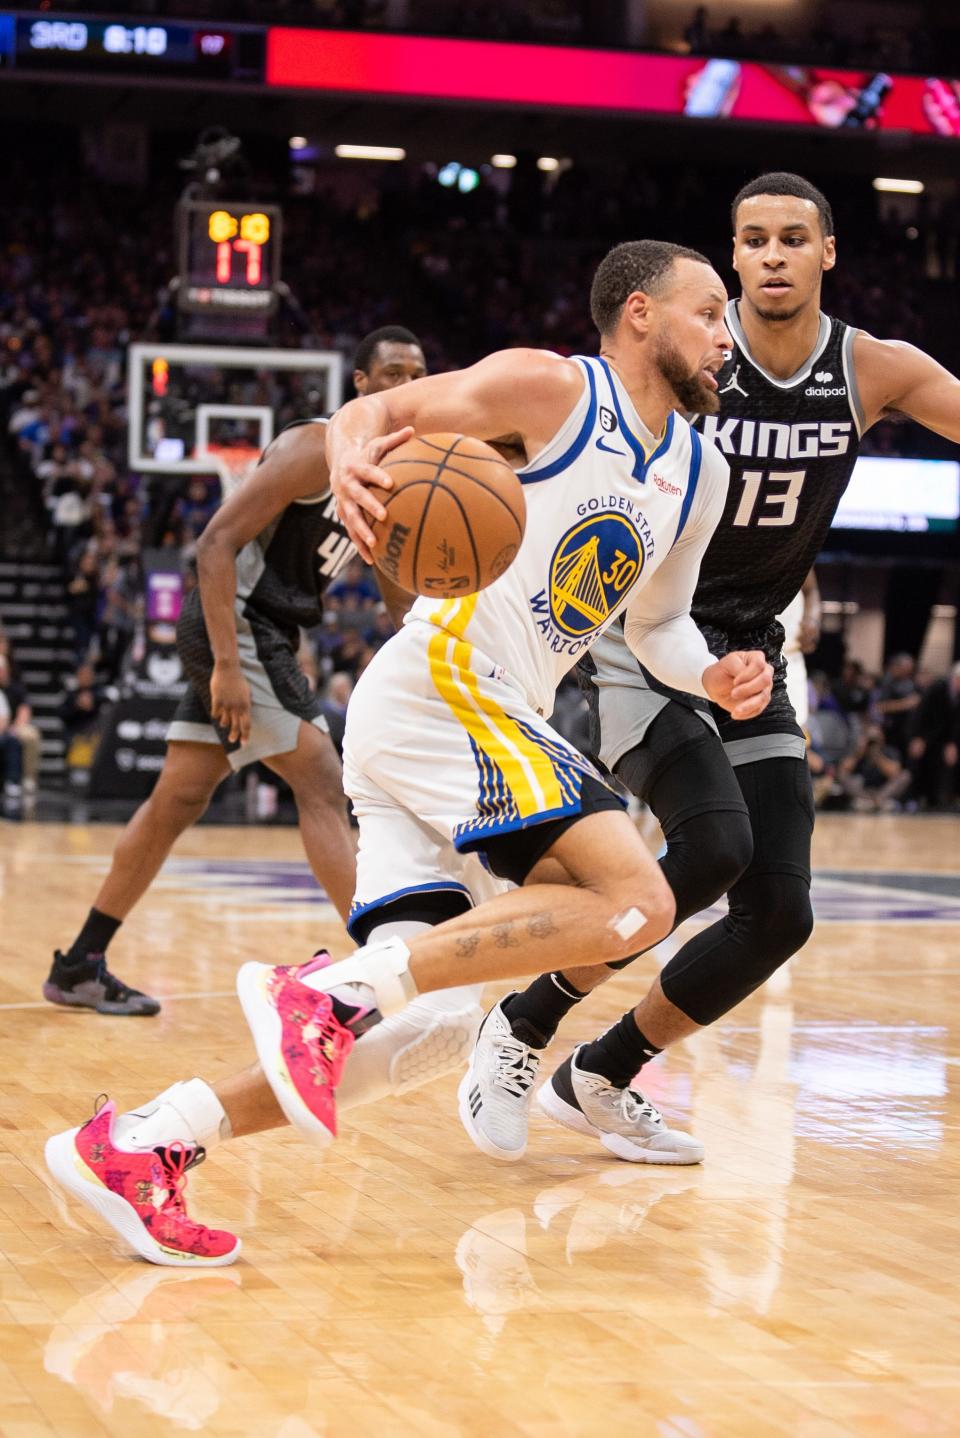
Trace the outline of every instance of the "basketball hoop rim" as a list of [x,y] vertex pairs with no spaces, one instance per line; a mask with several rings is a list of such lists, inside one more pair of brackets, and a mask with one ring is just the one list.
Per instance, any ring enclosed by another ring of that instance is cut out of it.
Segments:
[[194,458],[199,459],[210,458],[212,469],[216,470],[225,486],[237,482],[258,463],[262,453],[256,446],[238,445],[221,445],[215,444],[209,444],[201,451],[196,451]]

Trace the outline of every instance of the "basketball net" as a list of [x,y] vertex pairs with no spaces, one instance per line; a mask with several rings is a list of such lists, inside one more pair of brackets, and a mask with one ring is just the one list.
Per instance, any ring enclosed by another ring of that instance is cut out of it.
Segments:
[[222,496],[225,500],[230,496],[256,466],[261,456],[261,451],[256,447],[243,444],[208,444],[203,451],[197,453],[197,458],[209,458],[211,462],[211,469],[218,473],[221,483]]

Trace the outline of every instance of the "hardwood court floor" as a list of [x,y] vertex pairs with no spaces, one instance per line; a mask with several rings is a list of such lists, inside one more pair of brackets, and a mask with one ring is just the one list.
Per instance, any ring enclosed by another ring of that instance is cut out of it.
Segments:
[[[52,947],[69,940],[90,903],[116,828],[0,826],[2,1103],[0,1110],[0,1433],[6,1438],[203,1434],[226,1438],[470,1438],[499,1433],[535,1438],[899,1438],[960,1434],[960,1147],[957,1050],[960,820],[824,817],[816,836],[818,930],[806,952],[762,994],[649,1069],[648,1094],[707,1143],[702,1168],[632,1167],[535,1116],[527,1160],[500,1168],[472,1148],[455,1118],[455,1079],[349,1117],[339,1142],[320,1158],[289,1131],[220,1147],[190,1182],[201,1215],[242,1233],[245,1251],[235,1267],[197,1274],[147,1266],[50,1189],[40,1157],[46,1134],[81,1121],[105,1088],[124,1108],[195,1071],[216,1080],[253,1055],[231,986],[237,964],[249,958],[298,959],[324,938],[342,953],[347,943],[306,877],[295,831],[204,828],[191,834],[114,946],[116,971],[166,999],[157,1020],[116,1020],[58,1011],[37,1001]],[[650,958],[573,1014],[545,1067],[621,1013],[655,968]]]

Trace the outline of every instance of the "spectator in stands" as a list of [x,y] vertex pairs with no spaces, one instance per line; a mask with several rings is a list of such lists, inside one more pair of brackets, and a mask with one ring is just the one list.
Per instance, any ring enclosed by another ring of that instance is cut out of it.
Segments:
[[135,565],[121,564],[115,556],[105,564],[102,574],[102,606],[97,623],[97,637],[101,665],[109,681],[115,681],[119,675],[124,657],[133,639],[137,618],[143,603]]
[[725,26],[719,31],[717,36],[718,46],[723,52],[735,56],[744,53],[744,37],[739,16],[733,14],[728,20]]
[[198,476],[191,478],[185,496],[179,501],[177,509],[178,517],[182,525],[183,537],[188,546],[194,545],[217,507],[218,498],[204,478]]
[[49,433],[46,415],[41,402],[41,395],[38,389],[30,389],[23,393],[20,404],[13,412],[8,423],[9,433],[17,439],[21,446],[34,453],[42,447]]
[[354,684],[372,657],[374,652],[356,629],[348,629],[340,634],[339,643],[330,653],[333,669],[347,673]]
[[331,736],[338,752],[342,754],[342,748],[345,725],[346,710],[354,685],[350,674],[339,671],[332,674],[327,682],[323,708],[324,716],[327,720]]
[[874,697],[874,707],[882,722],[886,743],[902,757],[906,756],[913,713],[920,703],[920,693],[915,680],[915,660],[909,654],[899,653],[889,659],[883,676]]
[[[362,584],[351,584],[337,594],[327,595],[329,605],[336,614],[338,628],[343,635],[353,631],[365,636],[374,620],[376,608],[380,600],[372,592],[372,582],[365,576]],[[370,592],[365,587],[366,583],[370,585]]]
[[869,710],[871,697],[874,686],[863,665],[858,660],[849,658],[844,661],[840,678],[833,684],[833,694],[842,712],[858,725],[862,723]]
[[811,746],[822,758],[827,768],[833,768],[851,752],[853,741],[849,722],[832,692],[828,678],[822,671],[815,671],[810,677],[811,710],[807,720],[807,726]]
[[707,53],[710,47],[710,38],[707,7],[699,4],[684,32],[684,38],[691,54],[700,55]]
[[820,749],[813,733],[810,733],[807,744],[806,757],[811,776],[814,803],[816,808],[822,807],[834,794],[837,787],[835,766],[829,762]]
[[912,736],[908,742],[908,752],[914,779],[913,796],[924,806],[934,808],[948,807],[960,794],[958,758],[960,754],[960,663],[956,663],[948,676],[932,682],[920,700],[913,717]]
[[327,702],[338,708],[341,714],[345,715],[348,702],[353,691],[353,685],[350,675],[342,671],[333,673],[328,682],[326,696]]
[[57,442],[47,446],[44,457],[36,466],[37,477],[42,481],[45,501],[49,499],[57,482],[70,476],[71,470],[71,457],[64,443]]
[[30,722],[31,714],[25,690],[12,679],[10,660],[6,652],[0,654],[0,793],[2,793],[4,810],[11,814],[18,814],[21,810],[25,778],[25,760],[28,751],[31,765],[31,786],[35,790],[39,754],[39,735]]
[[860,812],[895,812],[900,806],[898,802],[910,786],[911,774],[893,748],[885,743],[883,730],[880,725],[868,724],[863,729],[852,752],[840,760],[836,768],[837,782],[844,792],[852,798],[854,809]]
[[100,710],[104,702],[110,695],[110,691],[97,680],[93,665],[85,661],[80,664],[74,676],[67,681],[63,705],[61,710],[68,753],[68,763],[76,763],[70,756],[71,749],[83,750],[85,757],[84,767],[89,763]]
[[90,537],[92,529],[91,481],[78,474],[74,466],[70,468],[53,482],[48,502],[50,509],[53,528],[55,557],[62,562],[66,563],[71,552],[80,540]]
[[375,650],[379,650],[395,632],[394,626],[385,605],[381,603],[376,606],[373,614],[372,623],[364,631],[363,639]]
[[327,599],[342,609],[351,610],[371,610],[380,603],[379,589],[368,567],[359,559],[353,559],[340,576],[333,581],[327,591]]
[[101,595],[98,557],[95,549],[87,549],[81,556],[74,575],[67,584],[67,603],[70,620],[74,631],[75,653],[80,660],[88,653],[96,628]]
[[33,721],[32,709],[26,688],[19,679],[14,661],[7,650],[0,649],[0,689],[4,690],[11,715],[10,732],[20,741],[23,759],[22,769],[24,793],[29,797],[36,793],[42,745],[42,736]]
[[323,614],[322,624],[310,632],[310,639],[316,650],[320,674],[327,679],[336,669],[336,660],[342,641],[338,620],[338,613],[335,608],[327,607]]

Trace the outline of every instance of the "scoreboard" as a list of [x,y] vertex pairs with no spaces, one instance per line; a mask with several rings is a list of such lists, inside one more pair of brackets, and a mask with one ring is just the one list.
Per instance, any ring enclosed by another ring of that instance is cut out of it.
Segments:
[[258,84],[263,80],[266,27],[260,26],[169,23],[151,18],[140,23],[48,13],[38,17],[2,11],[0,15],[0,57],[3,67],[25,72],[95,73],[104,76],[134,76],[144,79],[189,79],[195,82]]
[[281,257],[282,217],[279,206],[218,199],[180,201],[177,212],[179,267],[178,307],[187,314],[269,316],[276,310]]

